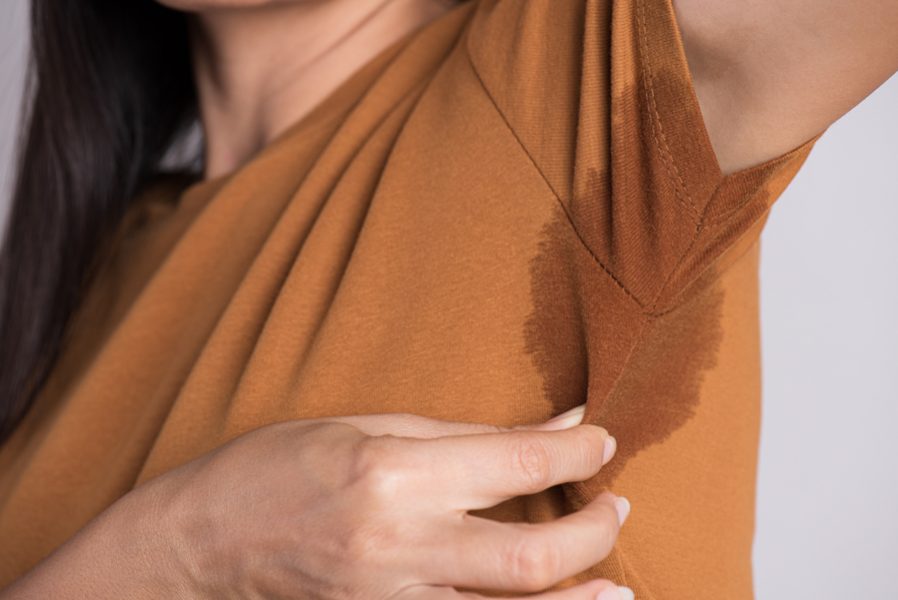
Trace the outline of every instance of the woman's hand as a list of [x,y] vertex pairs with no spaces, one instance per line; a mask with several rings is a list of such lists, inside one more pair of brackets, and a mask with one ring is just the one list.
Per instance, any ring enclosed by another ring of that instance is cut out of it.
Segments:
[[[163,511],[164,532],[172,536],[175,559],[192,594],[217,598],[332,598],[365,600],[463,597],[454,587],[530,592],[544,589],[597,563],[610,552],[629,506],[607,491],[578,512],[548,523],[502,523],[470,515],[465,511],[485,508],[515,496],[535,493],[555,484],[585,479],[596,473],[614,451],[614,440],[600,427],[559,422],[528,428],[507,429],[394,414],[282,422],[257,429],[146,485]],[[547,598],[594,600],[599,592],[615,586],[601,580],[543,596]]]
[[[4,598],[227,598],[381,600],[480,598],[455,588],[495,589],[513,593],[536,592],[597,563],[610,552],[630,505],[607,491],[576,513],[546,523],[503,523],[470,515],[465,511],[486,508],[511,497],[535,493],[551,486],[592,477],[614,453],[615,441],[600,427],[579,424],[583,411],[580,407],[544,424],[507,429],[396,414],[289,421],[261,427],[132,490],[49,557],[0,595]],[[603,579],[535,597],[558,600],[631,600],[632,592]]]

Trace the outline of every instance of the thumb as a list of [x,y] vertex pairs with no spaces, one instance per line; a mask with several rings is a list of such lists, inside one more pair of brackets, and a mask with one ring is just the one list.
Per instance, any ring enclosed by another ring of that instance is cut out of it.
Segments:
[[514,429],[521,429],[541,431],[552,431],[565,429],[573,427],[581,423],[585,412],[586,404],[584,403],[560,414],[542,423],[517,427]]
[[387,435],[420,438],[434,438],[447,436],[518,431],[528,430],[533,431],[551,431],[565,429],[578,425],[582,420],[585,409],[585,403],[565,412],[543,423],[506,427],[490,424],[452,421],[432,418],[410,413],[394,413],[332,417],[315,420],[350,424],[370,436]]
[[351,425],[369,436],[389,435],[402,437],[423,438],[433,438],[462,435],[486,433],[512,432],[515,428],[486,424],[444,420],[411,413],[381,413],[383,414],[341,416],[316,419],[318,421],[336,422]]

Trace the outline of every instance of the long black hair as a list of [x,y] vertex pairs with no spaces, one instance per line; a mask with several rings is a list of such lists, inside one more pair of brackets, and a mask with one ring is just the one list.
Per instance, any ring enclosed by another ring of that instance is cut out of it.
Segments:
[[31,0],[31,46],[16,157],[12,202],[0,256],[0,443],[7,439],[33,402],[61,348],[67,324],[91,277],[98,248],[121,220],[131,200],[160,170],[165,154],[196,120],[196,97],[189,56],[187,15],[164,7],[151,0]]

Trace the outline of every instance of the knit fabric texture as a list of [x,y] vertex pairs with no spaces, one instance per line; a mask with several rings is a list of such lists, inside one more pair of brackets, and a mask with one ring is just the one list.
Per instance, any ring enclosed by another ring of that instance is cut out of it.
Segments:
[[751,563],[760,400],[758,285],[759,236],[773,204],[805,160],[820,134],[784,155],[725,176],[719,167],[700,111],[671,0],[468,0],[403,37],[350,76],[333,93],[234,172],[207,180],[183,174],[161,176],[136,197],[71,323],[62,354],[32,409],[0,451],[0,587],[17,578],[126,492],[254,428],[285,420],[341,415],[409,412],[444,419],[505,425],[536,423],[586,401],[585,422],[600,424],[618,439],[618,454],[598,475],[475,512],[495,519],[539,522],[574,511],[605,488],[628,497],[634,507],[611,555],[557,588],[601,576],[632,587],[640,600],[752,599]]

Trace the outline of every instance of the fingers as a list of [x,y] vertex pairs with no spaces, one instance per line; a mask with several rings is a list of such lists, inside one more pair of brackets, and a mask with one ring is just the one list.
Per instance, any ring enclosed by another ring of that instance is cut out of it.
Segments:
[[459,587],[535,592],[549,587],[594,565],[607,557],[616,542],[620,528],[629,511],[629,502],[609,492],[603,492],[580,510],[552,521],[536,523],[508,523],[467,515],[454,525],[443,528],[437,548],[420,565],[423,581]]
[[[616,586],[613,582],[603,579],[598,579],[557,591],[547,592],[541,594],[512,597],[506,597],[510,600],[634,600],[634,594],[630,588]],[[463,592],[447,587],[422,586],[409,589],[395,599],[398,600],[489,600],[487,596],[471,592]]]
[[613,455],[616,448],[616,442],[603,428],[593,425],[581,425],[573,428],[556,431],[517,431],[458,436],[447,436],[424,440],[414,440],[411,450],[421,471],[420,482],[423,489],[433,489],[443,509],[472,510],[489,507],[511,497],[535,493],[561,483],[584,480],[596,474]]

